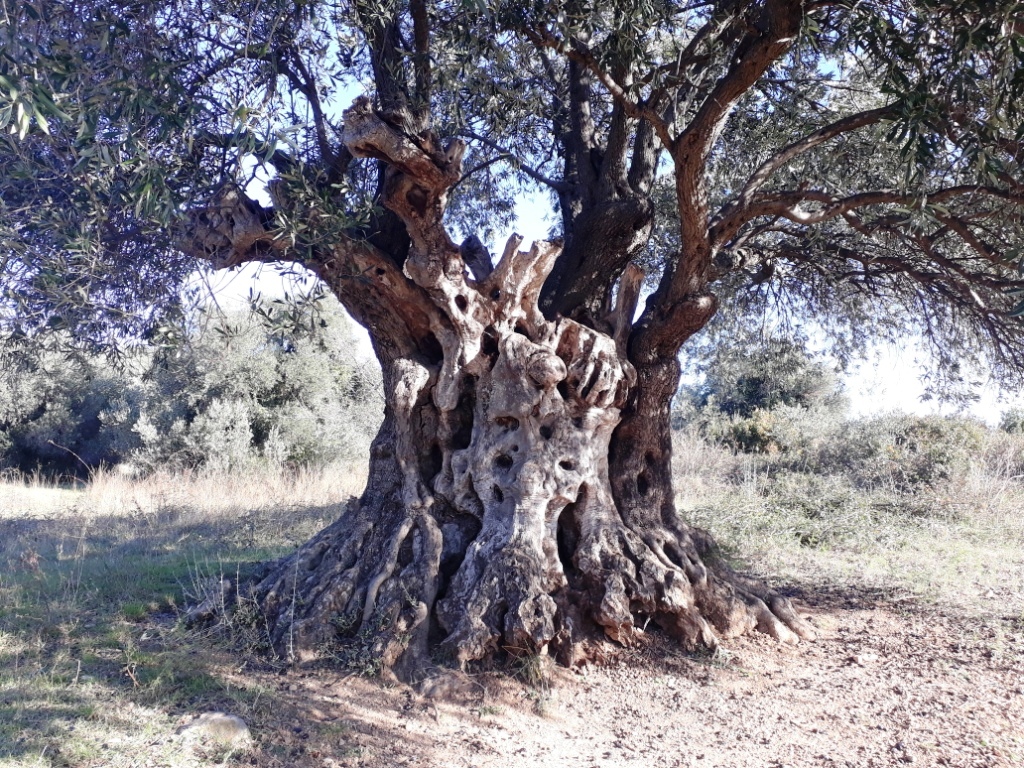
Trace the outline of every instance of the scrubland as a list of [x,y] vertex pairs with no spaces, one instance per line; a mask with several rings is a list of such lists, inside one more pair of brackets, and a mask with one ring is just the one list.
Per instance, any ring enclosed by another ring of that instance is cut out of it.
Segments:
[[[762,636],[729,640],[715,656],[686,655],[651,627],[648,642],[632,649],[609,647],[606,662],[578,670],[513,667],[454,676],[432,694],[384,684],[349,659],[330,655],[302,670],[288,669],[265,652],[257,615],[197,630],[184,625],[182,609],[221,578],[244,578],[258,563],[285,553],[340,514],[361,485],[363,468],[359,462],[307,470],[181,471],[132,478],[115,470],[95,472],[88,481],[65,485],[12,475],[0,487],[0,766],[176,766],[235,764],[276,766],[665,765],[923,765],[1011,766],[1024,757],[1024,437],[965,421],[892,417],[854,422],[794,413],[681,428],[677,434],[676,479],[680,509],[693,523],[711,530],[734,566],[764,579],[791,596],[820,631],[819,642],[786,648]],[[186,740],[177,732],[200,712],[227,711],[248,721],[255,741],[239,748]],[[753,435],[744,452],[725,433]]]

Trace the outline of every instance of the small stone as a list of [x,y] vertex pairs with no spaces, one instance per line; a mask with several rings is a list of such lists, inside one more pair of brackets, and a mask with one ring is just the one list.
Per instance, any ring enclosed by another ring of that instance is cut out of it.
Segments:
[[195,736],[227,746],[234,747],[240,747],[248,745],[253,740],[250,731],[246,723],[239,717],[219,712],[202,713],[196,720],[180,729],[179,733],[188,736]]

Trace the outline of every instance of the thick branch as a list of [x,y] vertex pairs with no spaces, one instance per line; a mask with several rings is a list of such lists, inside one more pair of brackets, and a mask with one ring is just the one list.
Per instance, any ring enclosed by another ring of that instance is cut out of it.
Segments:
[[176,238],[178,246],[182,251],[210,264],[215,269],[229,269],[248,262],[294,261],[301,259],[290,238],[270,225],[272,211],[251,200],[234,185],[227,185],[217,194],[211,203],[193,212],[186,220]]
[[557,312],[567,316],[575,316],[580,309],[589,310],[587,320],[600,321],[596,311],[607,292],[631,260],[649,240],[654,220],[654,208],[649,198],[633,196],[599,202],[579,215],[575,222],[575,234],[559,262],[545,291],[546,311],[550,314]]
[[711,142],[718,132],[720,125],[737,101],[789,48],[798,32],[803,13],[802,4],[796,0],[768,0],[759,19],[754,22],[754,28],[740,43],[732,59],[732,64],[727,72],[716,84],[686,128],[677,139],[673,147],[673,155],[681,154],[688,159],[699,155],[701,167]]
[[630,120],[621,104],[617,102],[614,105],[603,158],[600,169],[599,192],[602,199],[608,199],[622,194],[627,184],[627,155],[629,148]]
[[680,234],[683,245],[679,264],[672,275],[672,287],[663,295],[670,306],[693,300],[704,293],[711,271],[713,251],[708,231],[707,193],[704,176],[708,154],[735,103],[771,65],[786,52],[797,34],[802,17],[802,5],[795,0],[769,0],[748,34],[739,43],[728,71],[718,81],[686,128],[670,146],[675,168],[677,201],[679,206]]
[[234,187],[226,187],[209,206],[194,212],[178,237],[178,247],[218,269],[233,268],[249,262],[297,261],[312,269],[332,290],[356,321],[371,330],[374,344],[397,355],[410,355],[429,344],[429,339],[445,321],[424,292],[403,274],[393,259],[362,238],[341,238],[334,245],[296,248],[292,240],[271,226],[269,209],[263,209]]
[[404,55],[397,16],[387,16],[377,7],[363,0],[357,0],[354,7],[369,44],[377,98],[382,112],[405,130],[414,131],[421,130],[426,125],[418,125],[411,112]]
[[637,119],[645,119],[653,126],[656,132],[666,146],[671,146],[672,139],[668,125],[650,104],[632,98],[625,87],[599,65],[596,57],[582,41],[575,40],[570,44],[545,29],[540,30],[525,30],[525,34],[536,46],[553,49],[587,69],[603,84],[610,95],[621,105],[627,116]]
[[429,38],[430,22],[428,16],[427,3],[423,0],[410,0],[410,9],[413,21],[413,32],[415,49],[413,62],[416,87],[415,101],[413,106],[414,114],[418,124],[424,126],[428,124],[429,118],[432,73],[431,68]]
[[577,189],[588,192],[596,185],[596,170],[591,158],[591,152],[596,146],[595,142],[596,134],[591,107],[591,83],[588,70],[570,59],[568,67],[569,119],[569,131],[565,141],[565,154],[573,156],[570,170],[574,172]]
[[345,123],[343,137],[346,145],[354,156],[383,159],[390,167],[410,176],[433,192],[441,193],[457,182],[461,175],[460,165],[463,146],[444,154],[430,141],[411,136],[398,127],[390,125],[373,111],[368,97],[359,97],[344,114]]
[[640,120],[637,125],[634,139],[633,152],[628,173],[628,183],[635,193],[644,195],[649,194],[655,178],[660,150],[660,145],[653,125],[648,120]]

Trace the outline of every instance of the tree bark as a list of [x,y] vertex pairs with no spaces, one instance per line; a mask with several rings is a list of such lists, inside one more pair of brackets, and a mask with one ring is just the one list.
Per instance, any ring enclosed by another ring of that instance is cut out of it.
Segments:
[[[455,246],[441,224],[447,190],[460,174],[461,146],[440,147],[430,135],[411,136],[359,101],[346,113],[345,142],[352,155],[379,158],[387,164],[384,204],[403,221],[411,241],[402,271],[368,245],[350,248],[343,259],[325,260],[320,274],[369,331],[384,371],[386,417],[372,447],[367,488],[354,508],[290,556],[275,564],[249,594],[262,607],[274,648],[288,659],[303,659],[337,647],[358,648],[384,671],[411,680],[424,673],[434,646],[459,665],[499,654],[553,654],[567,664],[578,660],[587,642],[602,635],[624,644],[633,642],[651,621],[693,646],[715,646],[718,638],[756,627],[787,641],[811,634],[786,602],[748,585],[715,559],[709,537],[680,521],[672,501],[669,405],[680,375],[677,360],[637,341],[633,320],[643,277],[638,268],[628,267],[598,330],[566,317],[545,318],[538,305],[541,290],[561,251],[561,243],[537,242],[527,251],[513,235],[495,269],[468,271],[462,253],[481,250],[478,242]],[[687,311],[708,314],[708,302],[695,301]]]

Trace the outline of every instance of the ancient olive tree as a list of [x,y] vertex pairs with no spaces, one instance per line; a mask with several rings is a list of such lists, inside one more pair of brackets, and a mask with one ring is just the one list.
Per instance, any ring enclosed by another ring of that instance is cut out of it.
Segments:
[[[650,622],[689,645],[705,645],[755,628],[788,642],[813,633],[785,599],[734,573],[714,556],[713,542],[679,517],[672,495],[670,404],[678,385],[680,350],[719,311],[756,323],[768,313],[811,320],[845,352],[872,338],[900,338],[916,329],[931,343],[943,371],[977,359],[1009,378],[1024,364],[1019,320],[1022,175],[1023,6],[1003,0],[709,0],[705,2],[427,2],[423,0],[124,0],[6,0],[0,20],[0,122],[12,130],[3,140],[4,322],[15,339],[66,326],[87,339],[153,333],[174,290],[199,262],[218,270],[253,262],[294,262],[318,276],[368,331],[384,372],[385,419],[372,447],[367,487],[354,508],[246,589],[266,615],[278,651],[297,658],[355,634],[370,640],[386,668],[413,678],[437,643],[460,663],[500,653],[550,653],[570,663],[596,635],[629,644]],[[495,259],[482,241],[509,217],[512,199],[530,189],[548,192],[559,221],[550,240],[526,244],[514,235]],[[268,181],[269,205],[244,192],[254,174]]]

